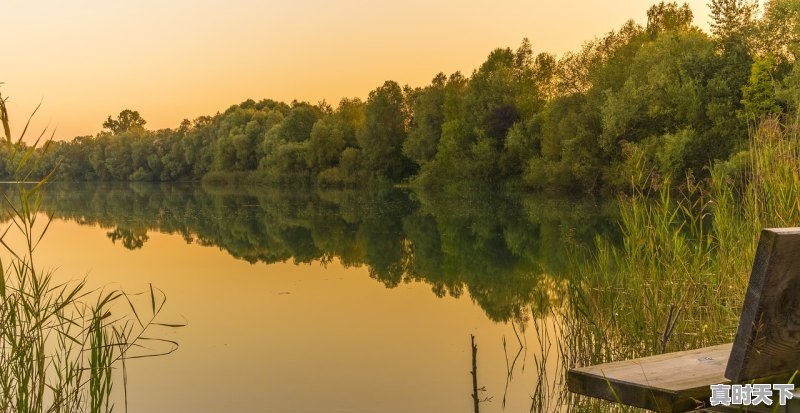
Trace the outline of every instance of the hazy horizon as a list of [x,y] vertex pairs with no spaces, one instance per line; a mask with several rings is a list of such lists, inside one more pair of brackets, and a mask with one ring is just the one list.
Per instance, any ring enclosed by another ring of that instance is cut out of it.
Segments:
[[[34,4],[13,0],[0,5],[0,13],[7,17],[6,31],[18,35],[0,40],[4,53],[1,92],[6,97],[16,133],[40,100],[44,103],[32,127],[37,131],[48,124],[58,140],[98,133],[105,118],[127,108],[139,111],[151,129],[176,127],[182,119],[214,114],[247,99],[299,100],[314,103],[324,100],[334,105],[343,97],[365,98],[370,91],[388,79],[413,86],[425,85],[439,72],[469,74],[483,62],[490,51],[499,47],[516,48],[524,37],[529,38],[535,51],[559,54],[578,49],[585,42],[617,28],[630,18],[643,25],[652,0],[628,0],[606,3],[569,0],[558,2],[504,0],[491,4],[464,4],[449,0],[432,5],[418,0],[392,4],[347,0],[332,4],[318,0],[302,0],[291,4],[242,0],[224,3],[211,0],[192,2],[182,0],[164,4],[148,0],[132,6],[88,0],[71,3],[47,2]],[[691,0],[695,24],[707,31],[709,11],[705,0]]]

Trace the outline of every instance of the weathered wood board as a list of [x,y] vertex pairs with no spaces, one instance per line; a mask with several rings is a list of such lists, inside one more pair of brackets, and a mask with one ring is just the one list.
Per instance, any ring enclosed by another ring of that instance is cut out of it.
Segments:
[[782,374],[789,374],[800,368],[800,228],[784,228],[780,229],[764,229],[761,234],[743,307],[737,332],[725,374],[725,377],[735,382]]
[[650,357],[621,361],[574,369],[568,372],[567,383],[570,391],[577,393],[661,412],[681,412],[695,409],[710,396],[710,384],[728,383],[724,374],[732,343],[693,350],[669,353]]
[[764,382],[786,382],[790,374],[800,369],[800,228],[781,228],[762,231],[734,343],[694,350],[672,353],[569,370],[567,387],[574,392],[661,412],[677,412],[695,409],[710,396],[710,385],[732,382],[738,383],[758,379]]

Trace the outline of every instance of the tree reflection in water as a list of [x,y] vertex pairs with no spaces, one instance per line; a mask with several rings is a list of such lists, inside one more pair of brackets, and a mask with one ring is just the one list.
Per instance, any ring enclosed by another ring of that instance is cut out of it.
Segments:
[[390,288],[413,281],[428,283],[437,296],[461,296],[466,290],[493,321],[527,320],[526,311],[532,303],[536,317],[541,294],[569,278],[568,266],[574,252],[590,245],[597,234],[613,239],[618,237],[613,217],[615,205],[586,200],[546,199],[514,194],[484,193],[450,196],[393,190],[371,191],[336,190],[318,191],[204,189],[200,185],[94,184],[51,184],[46,191],[45,208],[58,218],[106,228],[108,238],[128,249],[142,248],[148,240],[148,231],[180,234],[186,241],[221,248],[233,256],[251,263],[271,263],[287,261],[299,263],[340,261],[345,266],[368,266],[370,276]]
[[[328,263],[335,260],[347,267],[366,266],[370,276],[390,289],[409,282],[427,282],[435,295],[459,297],[467,293],[492,321],[510,324],[508,336],[502,343],[486,343],[482,346],[502,345],[506,360],[505,383],[482,383],[470,393],[477,395],[476,409],[489,403],[504,410],[511,382],[533,366],[535,381],[530,388],[532,412],[554,411],[575,404],[564,389],[563,372],[578,360],[594,358],[587,346],[572,346],[569,340],[585,340],[594,330],[585,328],[588,320],[577,320],[568,313],[569,290],[579,283],[571,269],[580,256],[591,252],[595,237],[619,240],[614,203],[600,203],[590,199],[554,199],[509,193],[478,192],[450,195],[393,190],[368,191],[340,190],[319,191],[206,189],[198,185],[150,184],[52,184],[46,188],[45,208],[57,218],[106,228],[109,240],[131,250],[147,246],[149,231],[178,234],[188,243],[219,247],[234,257],[252,263]],[[527,333],[536,338],[529,342]]]

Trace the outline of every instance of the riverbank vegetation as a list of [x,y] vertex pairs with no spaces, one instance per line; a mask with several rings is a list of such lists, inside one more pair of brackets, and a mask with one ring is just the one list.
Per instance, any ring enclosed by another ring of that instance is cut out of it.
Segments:
[[628,20],[618,29],[585,43],[580,50],[559,56],[536,52],[527,38],[517,49],[495,49],[471,75],[440,73],[425,87],[409,87],[390,80],[370,92],[367,100],[343,99],[339,104],[248,100],[215,115],[183,121],[177,128],[151,131],[137,111],[123,110],[116,119],[109,117],[99,135],[54,142],[41,159],[40,175],[60,164],[55,179],[74,181],[198,181],[258,184],[314,184],[322,186],[359,186],[377,182],[437,188],[470,185],[501,185],[566,192],[626,191],[636,168],[633,158],[648,163],[659,176],[679,179],[690,172],[699,180],[709,177],[713,163],[725,163],[728,175],[740,174],[748,140],[748,128],[765,116],[793,116],[797,109],[800,71],[795,65],[800,39],[800,0],[769,0],[762,10],[751,0],[712,0],[711,34],[695,27],[689,6],[663,2],[650,7],[645,27]]
[[[604,326],[596,331],[636,340],[646,336],[649,341],[607,348],[613,352],[658,352],[663,342],[670,350],[728,340],[735,329],[759,231],[766,226],[795,226],[800,218],[800,144],[794,127],[781,125],[773,118],[755,129],[742,158],[740,174],[734,176],[717,167],[703,185],[691,174],[672,182],[649,169],[639,169],[632,193],[612,202],[589,198],[575,199],[534,196],[513,192],[472,190],[454,195],[436,191],[320,189],[301,191],[272,188],[226,188],[163,184],[51,184],[43,207],[57,218],[105,227],[109,240],[131,250],[144,247],[151,231],[174,233],[193,243],[221,248],[238,259],[269,264],[288,261],[303,263],[338,261],[347,266],[368,266],[371,277],[391,288],[413,280],[429,283],[438,296],[469,294],[494,320],[518,319],[542,292],[562,300],[575,298],[574,308],[598,317],[590,322]],[[666,325],[681,319],[664,339]],[[622,320],[632,322],[627,326],[605,326]],[[642,307],[652,311],[640,315]],[[559,290],[571,285],[574,291]]]
[[[712,171],[708,187],[698,186],[691,176],[678,182],[660,181],[661,185],[655,188],[650,185],[619,201],[622,243],[613,243],[599,237],[591,260],[577,259],[572,267],[575,282],[561,290],[569,304],[552,307],[560,322],[563,366],[570,367],[657,354],[731,342],[736,332],[760,233],[763,228],[794,227],[800,222],[800,138],[796,124],[781,125],[776,119],[766,119],[751,134],[747,153],[742,157],[743,173],[734,179],[718,169]],[[606,403],[575,397],[573,402],[578,411],[610,408]]]

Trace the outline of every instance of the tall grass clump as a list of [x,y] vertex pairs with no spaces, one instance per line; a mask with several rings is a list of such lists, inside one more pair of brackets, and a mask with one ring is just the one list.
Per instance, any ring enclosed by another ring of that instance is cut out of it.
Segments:
[[[165,301],[164,295],[151,287],[147,294],[131,295],[115,289],[89,290],[84,282],[56,282],[52,272],[41,269],[35,262],[35,251],[50,225],[50,217],[41,211],[43,186],[49,177],[30,183],[31,171],[38,167],[36,149],[44,138],[44,132],[37,137],[35,145],[27,146],[22,140],[28,130],[29,120],[18,139],[13,139],[4,97],[0,96],[0,123],[2,127],[2,145],[9,153],[16,183],[2,194],[4,227],[0,233],[0,244],[5,250],[0,261],[0,412],[110,412],[115,408],[113,390],[125,392],[124,385],[114,389],[118,376],[125,380],[125,361],[133,358],[173,352],[178,345],[172,341],[148,337],[147,333],[157,326],[170,326],[156,321]],[[46,150],[49,140],[40,145]]]
[[573,285],[564,336],[565,340],[576,345],[568,346],[568,365],[580,365],[700,347],[730,341],[735,333],[760,231],[769,227],[800,226],[800,144],[796,125],[781,125],[777,119],[767,119],[751,132],[749,148],[726,163],[712,168],[709,180],[698,182],[690,175],[674,182],[643,173],[636,181],[632,194],[620,199],[620,224],[623,236],[621,245],[599,239],[593,258],[574,264],[578,281]]

